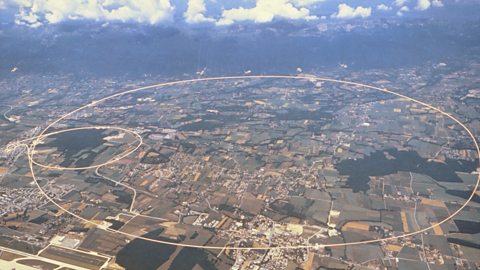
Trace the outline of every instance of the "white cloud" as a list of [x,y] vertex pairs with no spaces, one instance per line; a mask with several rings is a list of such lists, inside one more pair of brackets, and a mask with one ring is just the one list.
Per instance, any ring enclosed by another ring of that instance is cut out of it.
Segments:
[[298,7],[304,7],[308,6],[321,2],[325,1],[323,0],[292,0],[293,4]]
[[332,18],[345,19],[349,19],[357,17],[360,17],[365,18],[370,16],[371,14],[371,9],[370,7],[366,8],[361,6],[354,8],[344,3],[338,5],[338,12],[335,13],[331,15]]
[[15,23],[21,25],[25,25],[34,28],[36,28],[42,25],[43,25],[39,20],[38,16],[37,16],[32,12],[27,12],[25,9],[21,8],[17,14],[15,16]]
[[441,0],[432,0],[432,6],[435,7],[443,7],[443,4]]
[[89,19],[107,21],[131,21],[154,24],[171,19],[173,14],[174,7],[171,5],[170,0],[140,0],[138,1],[130,0],[36,0],[13,0],[13,5],[17,6],[19,10],[16,15],[16,22],[34,27],[43,22],[50,23],[57,23],[65,20],[84,19]]
[[421,11],[426,10],[431,6],[430,0],[418,0],[417,4],[415,8],[416,9]]
[[392,10],[392,7],[386,5],[382,3],[382,4],[377,5],[377,10],[384,11],[388,11]]
[[410,11],[410,8],[407,6],[403,6],[398,10],[400,11],[397,11],[396,15],[400,17],[403,16],[404,13]]
[[400,7],[404,5],[409,1],[407,0],[395,0],[394,2],[397,7]]
[[204,0],[189,0],[187,9],[184,13],[184,17],[186,22],[189,23],[195,23],[210,22],[214,22],[214,20],[215,19],[206,17],[204,14],[206,12],[206,8]]
[[271,22],[275,18],[283,18],[297,20],[301,19],[306,20],[310,20],[317,19],[317,17],[310,15],[309,9],[302,7],[297,7],[288,0],[257,0],[254,8],[244,8],[242,7],[225,10],[223,10],[221,18],[217,21],[216,25],[229,25],[239,21],[253,21],[259,23]]
[[[36,27],[51,23],[57,23],[68,20],[80,20],[84,19],[109,22],[110,21],[129,21],[154,24],[172,20],[175,7],[171,4],[178,0],[41,0],[0,0],[0,9],[11,8],[16,8],[15,23]],[[195,23],[210,22],[220,25],[228,25],[242,21],[251,21],[259,23],[271,22],[275,19],[306,20],[314,20],[319,18],[311,13],[311,7],[327,0],[236,0],[240,3],[245,3],[236,8],[224,10],[217,16],[206,16],[206,0],[185,0],[189,2],[186,10],[182,15],[187,23]],[[338,11],[330,16],[331,18],[346,19],[359,17],[364,18],[371,16],[372,8],[381,11],[390,11],[398,7],[397,13],[398,17],[409,11],[408,4],[418,10],[426,10],[432,7],[443,7],[443,0],[384,0],[375,7],[350,6],[345,3],[338,4]],[[221,1],[215,0],[208,0],[216,5],[221,6]],[[244,7],[247,2],[253,2],[253,6]],[[391,4],[385,2],[391,1]]]
[[417,10],[423,11],[428,9],[431,7],[443,7],[443,4],[441,0],[418,0],[417,4],[415,8]]

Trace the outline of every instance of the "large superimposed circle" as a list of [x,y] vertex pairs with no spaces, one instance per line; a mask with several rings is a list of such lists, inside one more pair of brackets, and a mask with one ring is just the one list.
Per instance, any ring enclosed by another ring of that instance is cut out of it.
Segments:
[[89,130],[93,129],[100,130],[98,129],[111,130],[115,130],[123,132],[131,135],[136,138],[138,143],[133,147],[122,152],[116,155],[107,161],[100,164],[93,165],[80,167],[68,167],[53,165],[49,165],[43,164],[33,159],[33,153],[32,156],[32,163],[38,166],[46,169],[55,170],[80,170],[93,169],[114,163],[128,156],[137,150],[141,146],[143,142],[143,138],[137,133],[131,130],[125,128],[114,126],[89,126],[87,127],[70,128],[68,129],[60,130],[37,136],[33,142],[33,144],[35,147],[39,145],[41,141],[50,136],[55,135],[82,130]]
[[[480,157],[480,147],[474,135],[465,124],[450,114],[438,108],[424,102],[384,88],[354,82],[313,76],[270,75],[255,75],[251,76],[233,76],[202,78],[183,80],[161,83],[137,88],[117,93],[91,102],[63,115],[59,118],[49,124],[40,134],[38,138],[49,135],[45,133],[54,125],[65,119],[73,114],[86,108],[91,107],[108,100],[128,94],[137,92],[143,90],[190,83],[210,81],[230,80],[239,79],[286,79],[330,82],[365,88],[379,91],[390,94],[421,105],[449,118],[463,128],[471,138],[477,152],[477,157]],[[240,247],[207,246],[177,243],[153,239],[124,232],[110,229],[84,218],[68,210],[60,205],[47,195],[39,184],[34,171],[34,165],[38,165],[34,160],[34,152],[37,140],[34,140],[28,147],[28,154],[29,166],[32,177],[40,192],[52,203],[60,209],[78,219],[86,223],[94,226],[100,229],[130,237],[161,244],[184,247],[223,250],[221,249],[244,250],[259,250],[282,249],[298,249],[324,247],[335,247],[383,242],[411,236],[425,232],[445,223],[462,211],[473,198],[480,183],[480,174],[478,175],[476,183],[470,195],[463,205],[446,218],[428,227],[412,232],[380,239],[375,239],[344,243],[313,245],[300,245],[282,246]],[[111,159],[109,164],[113,163],[121,158]],[[69,170],[79,170],[84,168],[66,168]],[[126,154],[121,156],[125,157],[129,154],[133,153],[136,149]],[[43,168],[49,169],[48,165]],[[99,167],[98,164],[92,168]]]

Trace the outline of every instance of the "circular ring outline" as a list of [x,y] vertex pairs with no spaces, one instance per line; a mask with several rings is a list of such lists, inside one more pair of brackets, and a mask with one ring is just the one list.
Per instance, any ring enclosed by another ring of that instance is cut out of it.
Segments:
[[54,170],[58,170],[73,171],[80,170],[93,169],[114,163],[128,156],[140,148],[143,143],[143,138],[137,133],[128,129],[120,127],[112,126],[89,126],[85,127],[72,128],[56,131],[49,133],[40,135],[35,137],[34,146],[36,147],[40,140],[44,139],[52,135],[60,134],[73,131],[95,129],[110,129],[122,131],[130,134],[137,138],[138,144],[134,147],[129,150],[128,149],[117,155],[113,157],[109,160],[105,162],[100,164],[81,167],[74,167],[52,166],[43,164],[38,162],[34,160],[32,154],[32,163],[36,165],[45,169]]
[[293,245],[269,247],[265,246],[261,247],[241,247],[211,246],[177,243],[153,239],[124,232],[117,230],[112,230],[98,224],[82,217],[64,208],[47,195],[39,184],[34,171],[33,154],[35,146],[48,129],[62,120],[79,111],[110,99],[143,90],[168,86],[191,83],[209,81],[252,79],[287,79],[330,82],[343,84],[376,90],[396,96],[421,105],[449,118],[462,127],[472,139],[476,149],[480,168],[480,146],[472,132],[467,126],[450,114],[436,107],[416,99],[387,89],[360,83],[342,80],[313,76],[272,75],[253,75],[249,76],[228,76],[212,77],[182,80],[160,83],[152,85],[140,87],[113,94],[91,102],[63,115],[46,126],[31,144],[27,146],[27,153],[31,175],[39,191],[52,203],[60,209],[85,223],[93,225],[98,228],[113,233],[118,233],[125,236],[166,245],[194,248],[213,250],[220,250],[224,249],[237,250],[265,250],[280,249],[284,250],[293,249],[303,249],[325,247],[340,247],[353,245],[379,243],[383,242],[407,237],[423,233],[445,223],[462,211],[473,198],[480,184],[480,173],[478,175],[476,184],[467,200],[455,211],[449,216],[435,224],[417,231],[379,239],[374,239],[344,243],[308,245]]

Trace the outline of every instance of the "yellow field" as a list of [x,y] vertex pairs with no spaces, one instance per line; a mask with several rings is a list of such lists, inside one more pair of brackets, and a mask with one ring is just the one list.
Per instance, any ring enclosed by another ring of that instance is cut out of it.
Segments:
[[124,268],[116,263],[114,262],[109,262],[107,269],[112,270],[123,270]]
[[446,208],[446,206],[444,202],[439,200],[424,198],[422,198],[421,203],[429,206],[433,206],[437,207]]
[[161,224],[161,225],[165,227],[165,229],[164,234],[170,237],[177,237],[177,236],[185,234],[185,229],[176,227],[177,222],[165,222]]
[[407,220],[407,217],[405,212],[402,208],[401,213],[401,220],[403,225],[403,229],[406,233],[410,232]]
[[397,245],[389,244],[385,246],[386,250],[393,252],[398,252],[400,251],[402,247],[399,245]]
[[304,268],[305,270],[309,270],[312,269],[314,260],[314,254],[313,252],[309,252],[308,255],[307,259],[304,264]]
[[[434,226],[433,229],[434,233],[437,235],[444,235],[444,233],[441,227],[439,226]],[[433,222],[432,225],[434,225],[434,224]]]
[[222,227],[227,221],[229,218],[228,216],[224,216],[221,221],[217,224],[216,228],[218,229]]
[[364,223],[360,222],[348,222],[342,227],[346,230],[352,229],[357,230],[368,231],[369,229],[369,224]]
[[146,152],[147,151],[143,150],[139,152],[137,156],[140,158],[144,156]]
[[[64,204],[60,204],[64,209],[69,210],[71,208],[72,204],[73,203],[62,203]],[[59,210],[55,215],[55,216],[59,217],[58,216],[62,215],[65,211],[61,209],[59,209]]]

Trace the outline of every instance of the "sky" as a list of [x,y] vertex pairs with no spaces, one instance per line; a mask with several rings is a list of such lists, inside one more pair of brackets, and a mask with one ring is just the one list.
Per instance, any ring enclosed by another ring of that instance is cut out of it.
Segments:
[[151,24],[174,23],[180,21],[189,25],[204,24],[220,27],[247,22],[260,24],[280,20],[305,21],[339,20],[365,19],[373,16],[400,17],[410,14],[426,12],[433,9],[445,9],[444,1],[462,2],[458,0],[372,0],[368,1],[356,0],[347,0],[343,1],[333,0],[0,0],[0,11],[10,11],[15,24],[35,28],[72,20],[89,20],[103,22],[117,21],[124,22],[135,22]]

